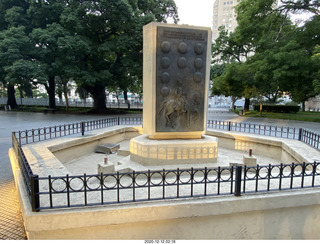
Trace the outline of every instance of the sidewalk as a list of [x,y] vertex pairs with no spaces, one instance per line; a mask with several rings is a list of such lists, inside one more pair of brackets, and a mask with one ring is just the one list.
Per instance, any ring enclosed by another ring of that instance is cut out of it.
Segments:
[[1,194],[0,197],[0,240],[25,240],[26,238],[25,230],[23,224],[20,208],[15,187],[14,180],[12,179],[2,180],[1,178],[0,183]]

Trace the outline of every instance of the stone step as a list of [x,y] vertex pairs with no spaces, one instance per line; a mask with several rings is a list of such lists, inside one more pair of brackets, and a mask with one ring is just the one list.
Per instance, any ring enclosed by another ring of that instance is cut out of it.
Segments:
[[130,159],[130,156],[128,156],[120,160],[119,161],[115,166],[115,171],[122,173],[137,171],[145,171],[149,169],[135,162]]
[[125,147],[118,149],[117,154],[120,156],[129,156],[130,154],[130,148],[128,147]]

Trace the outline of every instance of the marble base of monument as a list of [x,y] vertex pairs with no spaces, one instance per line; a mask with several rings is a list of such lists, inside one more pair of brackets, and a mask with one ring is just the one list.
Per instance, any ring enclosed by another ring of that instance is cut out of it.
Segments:
[[183,140],[179,139],[165,140],[154,140],[149,138],[148,135],[141,135],[130,140],[130,159],[145,166],[175,165],[176,164],[192,164],[215,163],[217,162],[218,150],[218,140],[216,137],[208,136],[204,136],[200,139],[193,139]]

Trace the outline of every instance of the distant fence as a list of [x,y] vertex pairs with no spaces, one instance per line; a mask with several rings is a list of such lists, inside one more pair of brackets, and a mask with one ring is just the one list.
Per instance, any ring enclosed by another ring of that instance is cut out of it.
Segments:
[[[37,106],[49,106],[49,99],[45,98],[16,98],[17,103],[18,105]],[[74,107],[89,107],[87,108],[93,107],[93,102],[75,101],[71,99],[69,101],[69,106]],[[122,102],[116,103],[118,102],[113,102],[109,100],[107,100],[106,104],[107,108],[127,108],[128,106],[126,103]],[[130,108],[135,108],[142,109],[143,106],[141,102],[137,100],[133,100],[135,101],[130,101]],[[66,106],[66,105],[65,101],[60,101],[56,99],[56,106]],[[5,97],[0,97],[0,104],[7,104],[7,98]]]
[[[119,125],[142,125],[142,117],[116,117],[101,120],[89,121],[22,131],[12,132],[12,144],[19,163],[20,169],[33,211],[38,211],[47,209],[99,205],[118,203],[157,200],[179,198],[213,196],[232,194],[236,196],[247,193],[296,189],[320,186],[320,162],[311,162],[300,164],[285,164],[250,167],[234,166],[223,168],[194,168],[186,169],[151,171],[124,173],[69,176],[69,175],[56,177],[50,176],[40,177],[34,174],[22,150],[22,145],[55,138],[77,134],[83,134],[87,131]],[[295,139],[302,141],[319,150],[319,141],[320,135],[306,130],[268,125],[263,125],[222,121],[208,121],[208,128],[249,133]]]
[[230,121],[225,121],[209,120],[207,123],[207,128],[230,131],[241,132],[245,133],[263,135],[283,138],[294,139],[301,141],[307,144],[316,149],[320,150],[320,134],[307,130],[300,128],[288,127],[273,125],[266,125],[251,123],[234,122]]

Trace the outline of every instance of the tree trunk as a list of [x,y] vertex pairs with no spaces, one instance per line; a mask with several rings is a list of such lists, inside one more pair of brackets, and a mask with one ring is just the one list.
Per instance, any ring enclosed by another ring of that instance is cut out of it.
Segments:
[[128,109],[130,109],[130,103],[128,99],[127,91],[123,91],[125,101],[126,105],[127,103]]
[[245,98],[244,110],[247,111],[249,111],[250,101],[250,99],[249,98]]
[[15,96],[15,92],[14,85],[10,84],[8,84],[7,91],[7,95],[8,99],[7,101],[7,105],[10,105],[12,109],[13,108],[16,108],[18,106],[16,100]]
[[236,97],[231,97],[232,103],[232,110],[235,110],[235,103],[237,99]]
[[64,98],[65,96],[66,108],[66,112],[68,112],[69,107],[68,92],[68,80],[63,78],[61,78],[63,88]]
[[305,101],[303,101],[302,104],[302,112],[305,112]]
[[94,102],[94,111],[98,113],[106,113],[107,111],[106,103],[105,86],[97,86],[93,87],[88,87],[86,88],[91,95],[92,95]]
[[263,109],[262,105],[263,107],[262,102],[262,94],[260,94],[260,113],[259,114],[261,118],[262,116],[262,107]]
[[48,85],[47,90],[49,97],[49,108],[54,109],[56,108],[55,95],[55,77],[53,76],[54,77],[49,77],[49,82],[48,80],[49,86]]
[[11,108],[15,108],[18,107],[17,101],[15,95],[14,95],[16,92],[14,88],[14,85],[8,84],[8,89],[7,93],[8,97],[7,105],[10,105]]
[[27,84],[29,85],[27,85],[24,87],[25,97],[29,98],[33,98],[33,94],[32,90],[31,85]]

